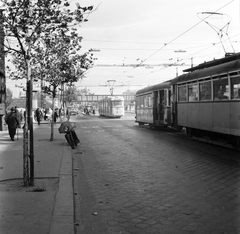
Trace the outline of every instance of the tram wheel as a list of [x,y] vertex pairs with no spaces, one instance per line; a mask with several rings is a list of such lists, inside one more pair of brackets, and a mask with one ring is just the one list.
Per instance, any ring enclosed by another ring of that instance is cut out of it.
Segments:
[[232,147],[235,149],[238,149],[239,151],[240,147],[240,137],[238,136],[234,136],[233,139]]
[[186,130],[187,136],[190,138],[192,138],[192,129],[187,127]]

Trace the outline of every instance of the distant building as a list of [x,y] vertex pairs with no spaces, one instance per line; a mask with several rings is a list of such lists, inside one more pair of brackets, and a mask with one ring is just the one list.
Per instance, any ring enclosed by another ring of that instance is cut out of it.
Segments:
[[12,107],[18,106],[16,107],[20,108],[24,108],[25,110],[26,106],[26,98],[24,97],[22,98],[16,98],[12,99],[12,101],[10,105],[6,108],[8,112],[10,110],[11,108]]

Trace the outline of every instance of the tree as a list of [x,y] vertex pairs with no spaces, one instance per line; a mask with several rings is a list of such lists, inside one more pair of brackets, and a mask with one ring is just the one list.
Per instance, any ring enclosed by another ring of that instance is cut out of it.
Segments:
[[11,90],[8,88],[6,90],[6,107],[10,106],[10,105],[12,102],[12,98],[13,94]]
[[70,86],[66,89],[65,96],[65,102],[70,104],[75,101],[77,101],[77,90],[75,86]]
[[[45,54],[52,52],[54,48],[50,46],[54,39],[61,35],[60,39],[63,40],[71,28],[71,36],[74,32],[76,34],[76,26],[85,20],[83,15],[89,13],[93,10],[93,6],[86,7],[82,7],[78,4],[74,10],[71,10],[69,0],[1,0],[5,8],[4,12],[2,14],[3,21],[6,38],[4,45],[7,53],[12,54],[12,63],[16,66],[16,70],[10,73],[10,77],[15,79],[26,78],[27,82],[27,100],[31,100],[31,94],[32,80],[35,73],[31,74],[31,67],[36,65],[34,58],[36,58],[40,48],[50,48]],[[33,185],[34,172],[33,145],[32,111],[31,102],[26,101],[26,110],[27,120],[24,129],[24,144],[23,148],[24,166],[24,185]],[[50,60],[46,56],[48,71],[43,68],[42,75],[50,73],[51,79],[48,75],[47,79],[53,87],[53,94],[59,82],[59,77],[57,76],[57,64],[50,65]],[[68,70],[62,69],[62,73],[65,71],[60,77],[71,78],[67,80],[62,80],[62,82],[72,82],[76,81],[70,76],[70,71]],[[30,161],[30,179],[29,181],[28,168],[28,158]],[[28,144],[28,132],[30,132],[30,144]],[[66,60],[61,63],[67,65]],[[12,43],[13,38],[15,38],[15,43]],[[82,57],[83,61],[86,57]],[[58,80],[56,83],[54,79]]]

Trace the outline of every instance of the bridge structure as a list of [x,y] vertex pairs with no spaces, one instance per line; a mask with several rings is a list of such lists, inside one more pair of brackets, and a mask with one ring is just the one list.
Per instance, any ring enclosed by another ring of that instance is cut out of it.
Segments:
[[97,103],[101,100],[107,97],[112,96],[120,96],[124,98],[124,104],[125,106],[129,105],[135,101],[135,95],[133,94],[123,94],[121,95],[78,95],[77,98],[77,103],[82,106],[87,106],[89,105],[94,106],[92,105],[96,106],[98,105]]

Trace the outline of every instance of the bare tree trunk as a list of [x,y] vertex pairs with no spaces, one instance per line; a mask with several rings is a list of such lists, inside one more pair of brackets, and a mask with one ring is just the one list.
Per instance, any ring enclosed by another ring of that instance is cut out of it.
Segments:
[[29,141],[29,103],[30,99],[29,101],[29,82],[31,74],[30,73],[30,61],[28,58],[26,62],[27,68],[27,73],[26,92],[26,107],[24,115],[25,119],[24,127],[23,132],[23,178],[24,186],[29,186],[30,183],[29,178],[29,149],[28,145]]
[[53,141],[54,131],[54,116],[55,112],[54,114],[55,110],[54,106],[55,102],[55,89],[56,89],[54,85],[52,95],[52,115],[51,128],[51,132],[50,141]]
[[29,165],[28,148],[28,129],[27,118],[25,114],[25,121],[23,131],[23,178],[24,186],[28,186],[29,184]]

